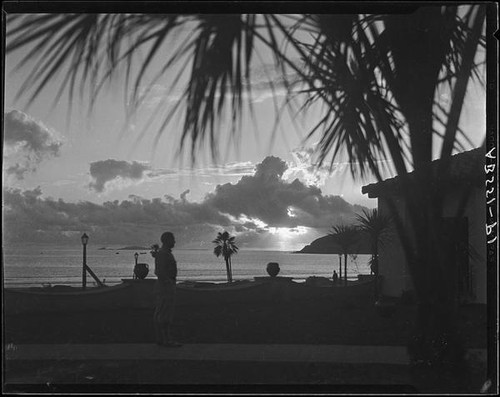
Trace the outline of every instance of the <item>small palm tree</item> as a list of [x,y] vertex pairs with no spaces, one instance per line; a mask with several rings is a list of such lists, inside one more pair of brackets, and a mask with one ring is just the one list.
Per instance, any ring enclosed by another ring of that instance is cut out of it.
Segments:
[[218,257],[222,255],[225,261],[226,266],[227,276],[228,282],[232,282],[232,267],[231,256],[237,253],[238,249],[234,242],[235,238],[234,236],[230,236],[228,232],[225,231],[221,233],[219,232],[216,239],[212,242],[217,245],[214,248],[214,254]]
[[[335,242],[341,249],[344,256],[344,284],[347,285],[347,257],[351,250],[358,241],[359,235],[357,227],[352,225],[336,225],[338,226],[333,226],[329,235],[332,236]],[[340,273],[340,277],[342,276]]]
[[370,266],[375,276],[375,297],[377,300],[379,292],[378,290],[379,278],[378,257],[379,249],[378,251],[379,246],[389,239],[389,234],[391,218],[389,216],[383,215],[376,209],[371,210],[373,211],[363,210],[361,214],[357,214],[357,219],[359,226],[359,230],[367,235],[370,241],[372,256],[370,262]]

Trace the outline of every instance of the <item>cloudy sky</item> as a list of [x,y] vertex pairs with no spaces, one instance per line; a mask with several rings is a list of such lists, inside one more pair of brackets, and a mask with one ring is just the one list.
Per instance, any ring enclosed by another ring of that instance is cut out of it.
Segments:
[[[28,107],[29,91],[16,99],[16,94],[26,79],[30,69],[15,67],[27,52],[23,49],[6,57],[3,159],[4,237],[9,242],[33,242],[78,244],[81,233],[88,232],[96,244],[152,244],[163,230],[175,231],[179,247],[208,247],[217,231],[227,230],[236,235],[241,247],[291,250],[299,248],[327,232],[334,223],[350,221],[359,205],[374,208],[377,201],[361,195],[361,186],[375,180],[353,181],[348,172],[349,164],[340,161],[331,169],[314,167],[314,139],[305,141],[306,133],[318,119],[319,109],[313,109],[302,117],[293,120],[285,113],[275,133],[275,102],[284,98],[278,82],[274,92],[264,82],[271,71],[272,59],[265,56],[254,70],[252,83],[255,120],[244,115],[239,142],[232,142],[223,122],[221,133],[223,144],[219,161],[213,162],[207,149],[198,151],[195,164],[176,156],[179,146],[181,124],[174,119],[156,140],[159,118],[153,115],[158,104],[167,110],[179,101],[183,80],[177,90],[170,90],[167,80],[148,84],[147,75],[143,82],[144,104],[132,118],[125,110],[125,94],[122,80],[117,79],[108,86],[90,113],[86,99],[70,101],[65,93],[54,103],[60,82],[57,77],[37,100]],[[484,92],[471,85],[461,124],[477,147],[485,135]],[[151,119],[152,123],[148,130],[143,129]],[[448,101],[444,92],[442,101]]]

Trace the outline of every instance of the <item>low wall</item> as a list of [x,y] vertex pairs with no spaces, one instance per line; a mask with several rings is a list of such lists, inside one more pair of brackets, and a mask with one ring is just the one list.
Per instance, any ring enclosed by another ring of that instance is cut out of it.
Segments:
[[132,295],[133,289],[132,285],[122,284],[117,286],[100,288],[89,288],[85,290],[78,288],[72,288],[61,290],[46,288],[4,289],[4,313],[8,315],[13,315],[29,313],[52,312],[72,312],[92,310],[110,310],[130,307],[132,304]]
[[[312,286],[305,283],[295,283],[290,279],[278,278],[263,278],[255,281],[237,282],[230,284],[213,284],[201,283],[179,284],[177,290],[177,299],[176,304],[180,306],[197,305],[214,305],[230,303],[267,303],[291,302],[297,300],[302,301],[321,298],[326,299],[332,304],[340,304],[367,301],[373,297],[374,286],[373,282],[352,282],[347,286],[340,285],[334,286]],[[77,289],[65,291],[55,291],[43,289],[4,289],[4,313],[10,315],[45,312],[71,312],[91,310],[109,310],[127,308],[153,308],[155,304],[155,296],[154,291],[155,279],[146,279],[142,280],[124,279],[122,284],[117,286],[101,288],[90,288],[84,291]]]
[[[180,306],[191,305],[201,305],[224,304],[230,302],[241,303],[264,302],[290,302],[296,300],[306,300],[322,298],[330,299],[334,303],[340,303],[370,300],[373,296],[374,290],[374,282],[356,282],[347,286],[337,286],[323,287],[309,286],[304,283],[295,283],[291,279],[269,278],[264,277],[252,282],[246,282],[230,284],[208,285],[198,284],[178,285],[177,290],[176,305]],[[133,286],[132,293],[132,302],[134,308],[149,308],[154,307],[154,279],[147,280],[122,280]]]

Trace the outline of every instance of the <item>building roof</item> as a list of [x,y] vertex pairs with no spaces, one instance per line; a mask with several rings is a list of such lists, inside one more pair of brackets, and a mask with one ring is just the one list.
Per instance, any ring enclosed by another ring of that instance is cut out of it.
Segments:
[[[475,149],[457,154],[451,157],[449,167],[444,181],[436,181],[434,182],[444,183],[450,187],[459,185],[466,186],[484,186],[484,181],[485,147],[483,146]],[[398,194],[401,184],[401,177],[397,176],[377,183],[370,184],[362,187],[362,193],[367,195],[371,198],[376,198],[381,196]],[[439,159],[431,162],[431,172],[435,175],[434,178],[438,178],[436,175],[440,161]],[[411,180],[415,178],[416,172],[410,172],[407,175]]]

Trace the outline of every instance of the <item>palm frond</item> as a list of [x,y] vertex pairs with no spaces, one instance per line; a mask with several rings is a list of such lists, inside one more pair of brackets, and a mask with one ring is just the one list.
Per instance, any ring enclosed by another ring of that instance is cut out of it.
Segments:
[[348,225],[340,224],[331,227],[329,234],[333,239],[338,246],[347,254],[352,247],[359,242],[359,230],[356,226],[352,225]]
[[[484,35],[470,39],[484,23],[484,6],[471,6],[466,13],[459,14],[457,6],[423,7],[416,16],[376,15],[314,15],[286,16],[270,14],[259,16],[244,14],[223,15],[85,14],[7,16],[7,53],[29,46],[30,50],[20,63],[20,67],[32,61],[35,65],[18,94],[33,90],[31,101],[38,97],[56,75],[64,75],[56,99],[67,89],[71,101],[76,86],[80,85],[80,94],[88,91],[93,102],[105,84],[125,65],[125,92],[132,83],[132,105],[140,105],[141,86],[151,65],[160,58],[164,65],[152,81],[157,81],[175,65],[190,64],[189,83],[181,100],[186,107],[181,137],[181,150],[190,141],[191,159],[205,141],[209,142],[213,156],[217,158],[219,127],[230,109],[231,136],[237,138],[245,104],[251,109],[251,80],[252,61],[257,43],[266,46],[274,56],[277,69],[283,76],[283,83],[288,92],[297,94],[296,86],[287,77],[287,69],[292,70],[306,88],[300,94],[309,96],[305,104],[324,103],[326,111],[324,115],[307,135],[311,138],[321,130],[318,165],[330,158],[330,166],[344,151],[350,160],[352,173],[363,176],[370,172],[380,175],[380,159],[391,160],[397,173],[402,175],[414,160],[415,143],[424,138],[412,133],[412,148],[408,139],[407,110],[414,99],[407,86],[417,65],[431,68],[441,75],[435,80],[432,73],[424,74],[430,85],[437,85],[441,81],[454,81],[463,73],[465,81],[471,76],[481,77],[475,65],[463,70],[465,52],[474,54],[478,46],[484,46]],[[189,26],[191,32],[176,50],[164,57],[165,44],[181,26]],[[168,113],[158,131],[157,138],[182,106],[178,103]],[[304,32],[315,37],[312,41],[304,42]],[[422,38],[418,32],[423,25],[427,30]],[[141,49],[146,49],[145,59],[139,59]],[[449,130],[457,123],[450,121]],[[297,53],[302,64],[296,62]],[[458,94],[456,108],[461,101]],[[417,159],[427,154],[416,154]]]
[[[310,76],[318,81],[317,86],[310,89],[311,94],[309,106],[318,100],[327,101],[328,105],[325,115],[309,133],[307,137],[312,138],[318,130],[322,130],[319,145],[321,165],[329,154],[331,167],[340,154],[346,152],[350,161],[352,174],[363,176],[374,167],[378,168],[375,159],[384,159],[388,157],[387,148],[377,132],[381,130],[385,132],[390,145],[395,146],[394,152],[401,154],[404,143],[400,132],[402,122],[392,115],[397,110],[394,104],[390,103],[382,89],[377,85],[377,77],[371,65],[370,53],[362,51],[363,44],[353,44],[351,48],[337,45],[330,51],[325,51],[326,45],[318,41],[312,45],[305,46],[312,55],[311,60],[308,64]],[[397,156],[395,160],[399,166],[405,162]],[[392,142],[388,137],[393,137]]]
[[218,253],[219,251],[219,255],[215,254],[218,256],[221,255],[226,258],[231,256],[233,254],[237,253],[238,249],[235,243],[235,237],[230,235],[227,231],[222,232],[218,232],[217,237],[213,242],[216,246],[214,249],[214,254],[216,248]]
[[390,239],[391,223],[391,217],[388,215],[384,215],[379,212],[377,208],[372,210],[363,210],[361,214],[356,214],[356,218],[360,230],[368,235],[373,247],[379,244],[383,244]]
[[222,252],[222,246],[218,245],[219,246],[214,247],[214,253],[217,257],[221,256]]

